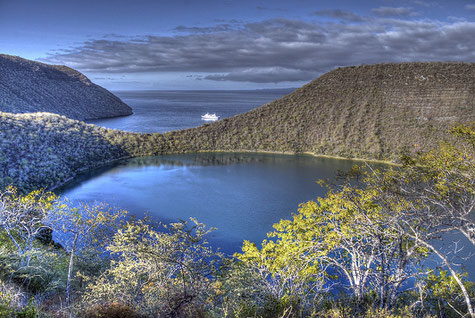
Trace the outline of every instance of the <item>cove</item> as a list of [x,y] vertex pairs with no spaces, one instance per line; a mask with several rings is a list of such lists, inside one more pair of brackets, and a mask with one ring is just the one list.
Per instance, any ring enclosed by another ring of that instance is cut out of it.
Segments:
[[327,191],[315,182],[320,179],[334,178],[338,171],[347,171],[353,164],[363,164],[356,161],[316,157],[309,155],[288,155],[245,153],[199,153],[193,154],[169,155],[129,159],[83,174],[58,191],[62,197],[66,197],[72,202],[103,202],[115,207],[127,210],[131,214],[141,217],[148,215],[159,221],[166,223],[193,217],[211,227],[218,228],[210,236],[211,244],[227,254],[239,252],[243,241],[249,240],[258,244],[266,237],[266,233],[272,230],[272,225],[282,219],[287,219],[297,212],[299,204],[325,195]]

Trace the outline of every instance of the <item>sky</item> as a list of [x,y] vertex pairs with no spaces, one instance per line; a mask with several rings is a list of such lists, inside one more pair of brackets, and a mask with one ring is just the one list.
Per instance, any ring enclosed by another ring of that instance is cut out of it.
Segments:
[[341,0],[260,0],[0,0],[0,53],[15,55],[50,64],[63,64],[81,71],[94,82],[112,90],[145,89],[256,89],[298,87],[337,67],[388,62],[423,61],[456,61],[475,62],[475,0],[375,0],[371,1]]

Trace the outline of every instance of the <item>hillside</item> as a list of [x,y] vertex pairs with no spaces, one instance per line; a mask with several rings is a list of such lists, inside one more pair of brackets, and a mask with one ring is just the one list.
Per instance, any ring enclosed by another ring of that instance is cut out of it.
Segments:
[[122,158],[171,153],[205,151],[252,151],[311,152],[316,154],[367,159],[380,159],[396,161],[404,153],[430,149],[444,136],[448,128],[454,124],[475,122],[475,63],[404,63],[400,64],[386,64],[341,68],[328,73],[290,94],[247,113],[195,128],[161,134],[140,134],[102,128],[56,115],[44,113],[32,114],[16,114],[0,113],[0,188],[11,183],[25,189],[33,189],[39,187],[51,188],[73,177],[80,172]]
[[82,120],[121,116],[133,114],[131,108],[109,91],[93,83],[85,76],[79,72],[65,66],[49,65],[13,56],[0,54],[0,111],[15,113],[40,112],[49,112],[64,115],[70,118]]
[[179,139],[183,142],[192,141],[190,147],[196,150],[234,150],[238,149],[251,150],[305,152],[346,157],[397,160],[402,152],[429,149],[447,128],[455,123],[466,123],[475,121],[475,63],[434,63],[419,63],[383,64],[341,68],[329,72],[290,94],[249,112],[202,127],[180,132]]

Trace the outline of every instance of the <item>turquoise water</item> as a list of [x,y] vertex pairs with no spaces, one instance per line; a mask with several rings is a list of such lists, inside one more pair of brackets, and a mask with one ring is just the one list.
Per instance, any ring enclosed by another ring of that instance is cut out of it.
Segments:
[[325,195],[326,191],[315,182],[319,179],[334,177],[338,170],[347,170],[356,162],[316,157],[305,155],[240,154],[218,153],[203,153],[199,154],[171,155],[130,159],[82,176],[62,190],[62,195],[73,201],[93,202],[98,201],[122,208],[140,217],[147,214],[163,222],[170,222],[194,217],[208,226],[217,228],[211,238],[212,244],[229,254],[239,251],[243,240],[247,239],[257,243],[266,238],[266,233],[272,230],[272,224],[297,212],[299,204]]

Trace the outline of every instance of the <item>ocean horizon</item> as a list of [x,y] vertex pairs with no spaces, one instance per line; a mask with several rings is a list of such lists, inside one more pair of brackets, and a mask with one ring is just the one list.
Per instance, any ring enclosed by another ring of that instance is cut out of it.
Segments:
[[291,93],[295,88],[279,89],[237,90],[115,90],[114,93],[133,109],[133,114],[128,116],[94,120],[90,120],[86,122],[108,128],[143,133],[162,133],[170,131],[196,127],[200,126],[205,123],[200,116],[206,113],[216,114],[220,119],[227,118],[244,113]]

